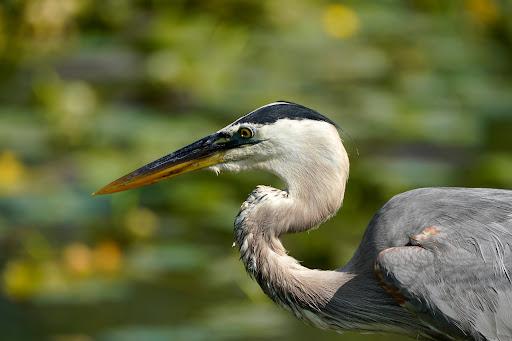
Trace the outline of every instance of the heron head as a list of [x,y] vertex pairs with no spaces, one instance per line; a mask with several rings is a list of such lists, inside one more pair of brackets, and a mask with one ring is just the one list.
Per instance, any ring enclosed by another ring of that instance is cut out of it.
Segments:
[[181,174],[207,167],[218,173],[225,171],[236,172],[253,169],[260,169],[272,172],[286,180],[288,173],[302,171],[305,165],[313,163],[318,167],[328,166],[318,161],[320,157],[325,161],[339,162],[341,156],[346,156],[334,123],[325,117],[310,109],[294,103],[281,101],[269,104],[255,110],[222,129],[187,146],[148,164],[114,181],[93,194],[107,194],[144,186]]

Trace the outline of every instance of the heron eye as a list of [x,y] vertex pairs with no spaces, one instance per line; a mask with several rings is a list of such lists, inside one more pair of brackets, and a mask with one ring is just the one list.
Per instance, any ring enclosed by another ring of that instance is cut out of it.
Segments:
[[247,139],[252,137],[253,135],[253,131],[249,128],[241,128],[239,131],[240,136],[243,138]]

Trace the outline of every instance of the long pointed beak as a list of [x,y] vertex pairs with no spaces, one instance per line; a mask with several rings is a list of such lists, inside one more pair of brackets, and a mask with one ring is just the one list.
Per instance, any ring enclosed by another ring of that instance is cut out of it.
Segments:
[[215,133],[185,147],[146,165],[114,181],[92,194],[95,195],[108,194],[127,190],[155,183],[174,176],[217,164],[222,163],[225,152],[229,148],[228,144],[224,143],[225,139],[220,133]]

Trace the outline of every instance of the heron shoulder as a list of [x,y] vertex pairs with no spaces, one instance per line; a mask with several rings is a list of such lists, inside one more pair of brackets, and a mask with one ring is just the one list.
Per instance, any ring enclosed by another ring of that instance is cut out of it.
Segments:
[[416,189],[395,195],[374,215],[367,228],[363,237],[364,252],[372,254],[375,258],[385,248],[407,245],[414,236],[421,235],[428,228],[434,226],[441,228],[448,234],[453,236],[453,240],[465,240],[471,236],[480,237],[490,233],[500,235],[507,239],[509,234],[512,243],[512,190],[469,188],[440,188],[424,188]]
[[395,195],[378,211],[382,213],[388,210],[393,210],[400,209],[410,213],[410,211],[423,210],[421,211],[436,209],[430,213],[435,214],[449,209],[452,213],[468,210],[484,209],[485,208],[494,209],[502,214],[508,213],[512,214],[512,190],[480,188],[446,187],[428,187],[415,189]]
[[512,327],[512,322],[509,303],[512,298],[511,282],[512,261],[512,191],[508,190],[469,188],[423,188],[400,194],[394,197],[376,214],[365,236],[378,254],[375,260],[375,272],[380,283],[399,304],[418,316],[435,330],[441,330],[444,334],[459,338],[471,335],[472,339],[496,339],[508,334]]

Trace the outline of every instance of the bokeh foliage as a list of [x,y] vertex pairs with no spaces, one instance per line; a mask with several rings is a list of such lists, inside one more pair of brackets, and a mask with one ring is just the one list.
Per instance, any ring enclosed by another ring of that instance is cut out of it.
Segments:
[[232,243],[232,222],[241,202],[256,184],[283,185],[269,174],[215,175],[202,171],[153,186],[105,197],[88,196],[107,182],[220,128],[253,109],[276,100],[291,100],[313,108],[337,122],[355,141],[359,154],[347,135],[341,132],[351,157],[352,170],[343,210],[317,231],[285,238],[286,247],[307,266],[326,269],[339,267],[351,257],[372,214],[394,194],[417,187],[454,186],[512,188],[512,3],[506,0],[424,1],[209,0],[137,1],[107,0],[2,0],[0,10],[0,340],[102,340],[304,340],[314,338],[329,340],[397,340],[397,336],[337,334],[305,326],[274,306],[245,274]]

